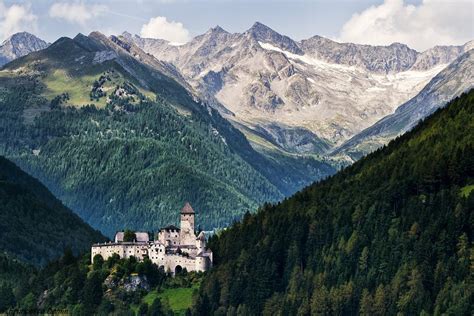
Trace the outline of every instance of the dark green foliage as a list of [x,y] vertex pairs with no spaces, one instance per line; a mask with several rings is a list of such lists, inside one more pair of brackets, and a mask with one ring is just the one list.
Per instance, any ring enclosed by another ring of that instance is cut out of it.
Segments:
[[148,304],[144,303],[141,303],[138,310],[137,315],[140,316],[146,316],[148,313]]
[[13,294],[12,287],[8,284],[4,283],[0,283],[0,312],[5,312],[9,307],[14,306],[15,302],[15,298]]
[[101,302],[103,293],[102,284],[103,281],[99,272],[92,272],[90,276],[87,279],[84,285],[83,291],[83,295],[82,299],[86,312],[90,314],[94,311]]
[[194,313],[202,316],[216,311],[250,315],[298,315],[394,315],[398,313],[409,315],[431,314],[468,315],[472,313],[474,297],[473,276],[474,193],[466,194],[468,186],[474,184],[474,89],[451,102],[446,108],[438,111],[411,131],[395,140],[388,145],[328,179],[313,185],[277,205],[266,205],[255,215],[246,215],[243,220],[210,241],[217,266],[203,282]]
[[151,305],[148,310],[148,315],[151,316],[163,316],[167,315],[167,314],[159,298],[155,298],[155,299]]
[[[96,34],[90,37],[79,35],[73,40],[62,38],[43,51],[34,53],[16,60],[6,66],[5,71],[22,68],[25,72],[8,72],[8,76],[0,77],[0,152],[17,163],[25,170],[42,181],[60,199],[90,224],[110,236],[126,227],[136,230],[155,230],[159,227],[178,222],[177,212],[185,201],[190,201],[198,212],[199,224],[205,229],[228,226],[248,210],[253,210],[264,202],[278,200],[316,179],[323,177],[334,172],[330,166],[310,158],[304,159],[278,155],[264,156],[253,149],[243,135],[211,108],[197,101],[178,83],[127,55],[120,55],[120,62],[110,61],[99,64],[92,62],[96,52],[117,48]],[[70,78],[97,77],[90,90],[83,91],[88,98],[104,101],[102,86],[108,81],[107,76],[117,76],[126,81],[107,97],[109,102],[106,108],[98,109],[92,105],[75,108],[66,106],[71,102],[67,94],[61,94],[51,102],[40,96],[46,89],[43,79],[58,69],[65,71]],[[155,101],[142,94],[143,89],[156,95]],[[122,90],[126,92],[119,96],[114,93]]]
[[94,270],[98,270],[102,269],[104,262],[104,261],[103,257],[99,254],[98,254],[94,256],[93,261],[93,268]]
[[135,232],[127,229],[127,230],[124,231],[124,235],[123,240],[125,242],[132,242],[136,241],[136,237]]
[[[79,257],[75,257],[68,251],[59,259],[38,270],[6,257],[0,255],[0,313],[10,309],[16,309],[21,315],[28,310],[41,310],[56,309],[67,310],[74,315],[91,315],[95,314],[104,315],[111,313],[123,315],[133,314],[130,306],[135,305],[140,311],[139,315],[170,315],[169,308],[158,301],[149,307],[140,304],[143,297],[151,290],[159,291],[164,289],[176,287],[193,286],[192,282],[201,282],[202,274],[191,273],[173,279],[147,259],[139,263],[133,256],[129,259],[123,259],[112,257],[105,261],[102,260],[100,265],[95,262],[91,265],[90,254]],[[130,288],[132,278],[139,278],[143,284],[147,284],[147,288]]]
[[58,200],[38,181],[25,173],[14,164],[3,157],[0,157],[0,250],[27,262],[41,265],[61,255],[68,246],[76,252],[88,249],[93,242],[106,240],[100,233],[94,230],[68,209]]

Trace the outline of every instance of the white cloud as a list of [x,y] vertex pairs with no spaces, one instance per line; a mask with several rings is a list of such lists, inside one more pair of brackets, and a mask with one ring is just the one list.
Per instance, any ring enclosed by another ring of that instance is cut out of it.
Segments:
[[157,38],[166,40],[170,42],[177,43],[184,43],[190,40],[190,36],[189,31],[184,27],[182,23],[173,21],[168,21],[166,17],[158,16],[150,19],[148,23],[142,26],[140,35],[143,37],[152,38]]
[[74,3],[58,2],[60,3],[55,3],[50,7],[49,12],[50,17],[56,18],[63,19],[71,23],[75,23],[79,24],[84,25],[90,20],[99,16],[103,14],[107,11],[108,7],[105,5],[93,4],[87,5],[81,2],[81,3],[78,2]]
[[370,7],[359,13],[354,14],[344,25],[337,40],[341,41],[377,45],[388,45],[394,42],[404,43],[418,50],[424,50],[437,45],[457,45],[462,44],[474,38],[474,3],[470,0],[424,0],[418,5],[407,5],[404,0],[385,0],[382,4]]
[[37,16],[32,13],[30,4],[18,5],[20,4],[14,4],[10,6],[6,6],[1,0],[0,2],[0,39],[4,39],[9,36],[17,32],[24,31],[37,32]]

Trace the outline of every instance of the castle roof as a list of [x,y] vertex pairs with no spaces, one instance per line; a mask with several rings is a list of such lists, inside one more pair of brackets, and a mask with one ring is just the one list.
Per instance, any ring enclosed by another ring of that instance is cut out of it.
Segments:
[[206,251],[202,251],[200,252],[195,256],[198,257],[209,257],[211,253],[212,252]]
[[191,206],[189,202],[186,202],[184,206],[181,211],[181,214],[195,214],[195,212]]
[[203,231],[201,231],[197,238],[197,240],[204,240],[205,242],[206,238],[205,235]]

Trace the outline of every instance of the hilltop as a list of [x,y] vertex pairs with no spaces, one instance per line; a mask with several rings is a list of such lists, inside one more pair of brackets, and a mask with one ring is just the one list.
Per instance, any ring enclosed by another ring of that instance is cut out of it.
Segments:
[[278,204],[264,206],[257,214],[247,216],[210,242],[217,266],[204,282],[196,308],[196,314],[235,312],[248,315],[301,314],[361,314],[365,315],[406,314],[443,314],[468,315],[472,309],[472,264],[474,221],[474,89],[450,102],[446,107],[436,112],[409,132],[326,180],[316,183]]

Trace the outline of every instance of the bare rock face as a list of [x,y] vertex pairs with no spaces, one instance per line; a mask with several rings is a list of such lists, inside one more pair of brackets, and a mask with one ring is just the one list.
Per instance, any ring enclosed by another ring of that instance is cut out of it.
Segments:
[[320,36],[315,36],[307,40],[301,41],[301,46],[305,53],[313,57],[332,63],[358,67],[372,72],[381,73],[394,73],[408,70],[413,65],[417,58],[418,52],[403,44],[395,43],[388,46],[379,46],[361,45],[349,43],[338,43]]
[[135,275],[131,275],[120,279],[111,273],[104,281],[104,285],[107,289],[111,289],[122,288],[128,292],[134,292],[138,290],[143,290],[150,291],[150,286],[146,276]]
[[257,41],[262,42],[269,43],[285,51],[291,52],[291,53],[303,55],[304,53],[297,43],[287,36],[281,35],[270,28],[259,22],[257,22],[246,32],[250,35]]
[[462,46],[442,46],[420,53],[399,42],[388,46],[376,46],[340,43],[318,36],[298,42],[276,32],[263,24],[257,22],[248,30],[242,33],[229,33],[218,26],[182,45],[176,46],[162,40],[141,38],[127,33],[121,34],[124,39],[133,43],[158,59],[174,65],[192,89],[229,119],[252,130],[275,124],[290,127],[282,132],[298,128],[309,131],[331,146],[337,146],[396,110],[398,106],[406,102],[418,94],[429,81],[464,52],[473,46],[472,42]]
[[93,59],[93,63],[102,63],[106,61],[112,60],[118,57],[118,55],[114,52],[116,51],[108,50],[103,50],[105,51],[100,51],[95,53],[95,55]]
[[418,57],[416,61],[412,67],[413,70],[424,70],[429,69],[438,64],[448,64],[452,62],[461,55],[473,48],[474,48],[474,41],[471,41],[462,46],[436,46],[418,55]]
[[385,117],[372,126],[364,130],[350,139],[334,151],[332,155],[346,155],[353,160],[385,144],[390,140],[414,127],[418,122],[432,113],[439,108],[443,106],[452,99],[466,91],[474,88],[474,50],[471,49],[459,57],[430,81],[416,96],[406,102],[396,109],[394,113]]
[[50,45],[48,43],[33,35],[29,33],[25,32],[21,32],[13,35],[6,39],[0,46],[0,66],[1,66],[15,59],[26,55],[32,52],[44,49]]
[[128,292],[134,292],[138,290],[143,290],[148,291],[150,290],[150,286],[146,277],[147,276],[132,275],[123,280],[123,288]]

